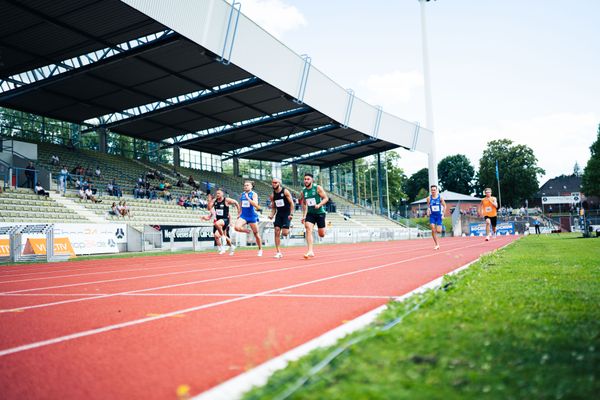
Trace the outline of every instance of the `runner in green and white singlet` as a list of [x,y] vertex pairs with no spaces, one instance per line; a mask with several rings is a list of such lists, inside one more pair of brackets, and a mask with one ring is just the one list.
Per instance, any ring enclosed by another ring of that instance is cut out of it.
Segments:
[[326,233],[326,222],[325,224],[326,213],[323,207],[329,200],[327,195],[321,186],[314,184],[313,174],[305,173],[304,178],[304,183],[305,187],[302,191],[301,198],[298,200],[302,203],[303,211],[303,217],[301,222],[304,223],[306,231],[306,238],[308,247],[308,251],[304,256],[304,258],[314,257],[313,244],[313,231],[315,223],[318,229],[318,234],[322,239]]

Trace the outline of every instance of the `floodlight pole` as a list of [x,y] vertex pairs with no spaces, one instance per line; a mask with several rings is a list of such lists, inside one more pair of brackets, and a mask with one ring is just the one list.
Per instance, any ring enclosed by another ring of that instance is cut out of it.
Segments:
[[[434,132],[434,127],[432,106],[430,73],[427,38],[426,15],[425,3],[431,0],[418,0],[420,4],[421,16],[422,47],[423,59],[424,88],[425,92],[426,128]],[[435,133],[432,136],[430,151],[428,154],[428,169],[429,185],[437,185],[438,181],[436,149],[435,142]]]

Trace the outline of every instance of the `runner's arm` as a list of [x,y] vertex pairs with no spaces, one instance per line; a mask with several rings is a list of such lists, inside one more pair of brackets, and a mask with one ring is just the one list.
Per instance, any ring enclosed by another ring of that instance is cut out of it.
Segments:
[[226,198],[226,203],[228,206],[234,204],[237,210],[238,216],[238,218],[240,214],[241,216],[241,208],[239,204],[236,200],[230,198]]
[[290,212],[289,219],[291,219],[293,218],[294,208],[294,202],[290,192],[288,189],[285,189],[284,194],[286,197],[290,205]]
[[318,209],[325,205],[329,200],[329,197],[320,185],[317,185],[317,192],[321,198],[321,202],[318,203],[315,207],[315,209]]
[[442,211],[442,216],[444,215],[447,207],[446,204],[445,200],[442,198],[441,197]]
[[430,214],[430,197],[428,196],[426,201],[427,203],[427,215],[429,218]]
[[252,191],[251,193],[254,193],[254,199],[251,199],[250,196],[247,196],[247,199],[252,206],[256,209],[260,209],[259,201],[257,193]]
[[270,219],[272,219],[274,216],[276,212],[276,207],[274,201],[274,197],[272,193],[269,197],[270,201],[270,205],[271,211],[269,218]]
[[307,207],[303,194],[303,192],[301,192],[299,200],[299,203],[302,204],[302,217],[301,222],[303,223],[305,220],[307,212]]

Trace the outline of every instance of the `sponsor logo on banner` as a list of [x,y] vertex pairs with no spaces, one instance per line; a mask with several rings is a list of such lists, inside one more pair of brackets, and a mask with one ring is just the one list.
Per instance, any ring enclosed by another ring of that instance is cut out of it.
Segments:
[[543,196],[541,200],[543,204],[575,204],[581,202],[581,197],[580,193],[575,192],[568,196]]
[[0,239],[0,257],[9,257],[10,255],[10,248],[9,239]]
[[[515,234],[514,223],[512,222],[499,222],[496,227],[496,231],[497,235]],[[474,234],[476,236],[485,236],[486,232],[486,223],[470,223],[470,234]]]
[[153,227],[161,231],[163,240],[165,242],[170,242],[172,236],[175,242],[188,242],[193,240],[193,234],[194,230],[198,230],[198,241],[213,241],[213,226],[192,226],[170,225],[158,225]]
[[60,223],[54,225],[54,235],[68,238],[76,255],[91,254],[114,253],[119,252],[118,243],[127,243],[127,229],[125,224],[64,224]]
[[[46,254],[47,250],[46,245],[46,238],[28,238],[23,252],[24,255],[31,255],[29,254],[41,255]],[[72,256],[76,256],[74,250],[68,238],[64,237],[59,238],[54,238],[54,255],[64,255],[68,254]]]

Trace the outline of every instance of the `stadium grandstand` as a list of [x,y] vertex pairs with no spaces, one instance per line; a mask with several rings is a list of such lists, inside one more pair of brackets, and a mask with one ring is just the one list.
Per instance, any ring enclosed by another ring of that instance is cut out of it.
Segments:
[[[249,20],[238,9],[223,1],[201,3],[193,16],[202,20],[204,30],[195,29],[182,3],[169,7],[142,2],[110,0],[99,4],[93,1],[66,1],[59,5],[41,1],[5,2],[3,12],[9,22],[2,25],[3,49],[0,73],[0,133],[2,137],[0,223],[120,223],[142,232],[145,226],[211,226],[199,218],[206,213],[207,192],[221,186],[230,197],[239,198],[244,180],[253,179],[264,213],[271,192],[270,177],[279,177],[297,199],[303,172],[311,171],[331,194],[329,224],[331,228],[410,230],[390,218],[382,162],[386,151],[400,147],[428,153],[433,139],[430,131],[389,114],[360,100],[351,90],[344,90],[313,66],[310,57],[296,55]],[[360,190],[356,161],[366,158],[377,175],[369,181],[369,194]],[[129,211],[125,217],[112,213],[111,206],[125,201]],[[48,196],[33,193],[37,183]],[[100,24],[80,24],[85,20],[104,21]],[[277,61],[278,69],[267,67],[273,63],[256,61]]]

